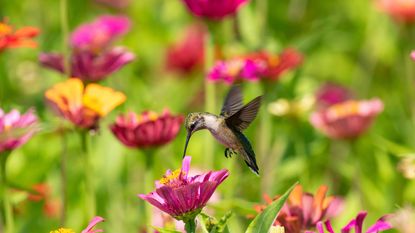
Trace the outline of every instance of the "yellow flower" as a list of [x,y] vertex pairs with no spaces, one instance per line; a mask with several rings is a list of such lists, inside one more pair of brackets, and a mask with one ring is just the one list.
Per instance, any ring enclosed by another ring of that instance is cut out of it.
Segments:
[[96,127],[100,118],[105,116],[115,108],[126,100],[126,97],[123,93],[115,91],[113,89],[96,84],[90,84],[85,87],[81,80],[75,78],[71,78],[61,83],[56,84],[45,93],[46,98],[64,118],[70,121],[79,127],[84,128],[92,128]]
[[73,230],[65,228],[59,228],[59,229],[51,231],[49,232],[52,233],[75,233]]

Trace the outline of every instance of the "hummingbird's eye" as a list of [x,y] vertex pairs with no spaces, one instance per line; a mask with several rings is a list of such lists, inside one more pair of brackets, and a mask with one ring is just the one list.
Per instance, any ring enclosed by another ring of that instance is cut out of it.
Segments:
[[190,124],[190,130],[193,130],[195,127],[196,126],[196,122],[194,122]]

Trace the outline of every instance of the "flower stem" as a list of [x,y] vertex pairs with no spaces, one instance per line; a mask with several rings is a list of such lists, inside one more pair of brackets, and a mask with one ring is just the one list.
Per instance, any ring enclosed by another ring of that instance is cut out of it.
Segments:
[[[205,74],[207,74],[209,68],[212,67],[214,60],[214,49],[212,29],[211,28],[207,34],[206,32],[205,41],[204,51],[205,59],[205,65],[204,63]],[[214,84],[210,82],[206,77],[205,80],[205,111],[210,112],[215,112],[215,105],[216,107],[215,98],[215,88]],[[206,148],[205,150],[206,152],[204,157],[205,159],[204,163],[208,168],[213,168],[214,154],[214,150],[215,150],[213,138],[208,134],[206,134],[205,144]]]
[[71,72],[70,69],[70,63],[68,43],[69,32],[68,15],[68,7],[67,0],[61,0],[60,3],[60,14],[61,18],[60,19],[61,23],[62,35],[62,49],[64,60],[64,73],[66,77],[69,77]]
[[196,224],[195,219],[190,219],[192,220],[185,221],[185,229],[187,233],[195,233],[196,231]]
[[[155,151],[151,149],[149,149],[144,151],[145,168],[144,181],[144,192],[146,193],[150,192],[153,188],[154,179],[153,174],[154,159]],[[152,224],[152,206],[149,204],[145,204],[145,214],[144,221],[145,219],[146,232],[153,232],[153,230],[151,226]]]
[[90,155],[88,139],[88,130],[84,130],[80,132],[81,140],[81,145],[83,156],[84,162],[84,172],[85,196],[86,220],[89,221],[95,214],[96,210],[95,191],[93,181],[92,183],[93,168],[92,164],[90,162]]
[[0,155],[0,167],[1,179],[2,185],[1,183],[2,188],[3,206],[5,219],[4,230],[5,233],[12,233],[14,232],[14,228],[13,211],[11,201],[9,195],[8,185],[6,173],[6,163],[8,158],[10,154],[10,152],[6,152],[1,154]]
[[67,152],[67,140],[65,132],[61,128],[61,144],[62,148],[61,155],[60,167],[61,185],[62,205],[61,212],[61,216],[60,222],[61,226],[64,226],[66,222],[67,204]]

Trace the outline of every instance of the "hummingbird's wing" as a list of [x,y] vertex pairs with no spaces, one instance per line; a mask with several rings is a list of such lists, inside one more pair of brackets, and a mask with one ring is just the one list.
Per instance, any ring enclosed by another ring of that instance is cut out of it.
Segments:
[[240,110],[243,106],[241,89],[239,85],[234,85],[230,90],[227,95],[224,102],[220,115],[226,117],[233,115],[235,113]]
[[261,104],[262,96],[258,96],[235,113],[229,117],[225,119],[226,124],[233,127],[241,132],[246,129],[255,118],[258,112],[259,108]]

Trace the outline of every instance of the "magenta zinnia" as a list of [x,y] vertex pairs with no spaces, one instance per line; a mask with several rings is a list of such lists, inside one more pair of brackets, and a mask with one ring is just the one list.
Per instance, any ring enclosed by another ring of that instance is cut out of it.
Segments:
[[20,112],[16,110],[13,110],[6,114],[0,107],[0,153],[6,151],[12,150],[17,148],[26,143],[35,133],[38,129],[37,125],[38,121],[36,116],[33,112],[33,110],[30,110],[24,114],[20,114]]
[[[367,214],[368,213],[363,211],[358,214],[356,218],[351,220],[348,224],[341,229],[341,233],[350,233],[354,228],[354,233],[363,233],[363,226],[364,220]],[[392,229],[392,225],[387,221],[385,216],[383,217],[382,217],[366,230],[364,233],[376,233],[391,229]],[[317,232],[320,233],[335,233],[331,224],[330,220],[326,220],[328,221],[325,221],[323,226],[323,222],[319,222],[317,225]],[[313,233],[315,232],[309,231],[305,232],[308,233]],[[327,230],[324,230],[324,226],[325,228]]]
[[242,5],[248,2],[248,0],[183,0],[189,10],[196,16],[205,18],[213,20],[218,20],[222,19],[227,16],[235,14]]
[[333,105],[325,109],[323,109],[313,113],[310,120],[312,125],[323,133],[331,138],[340,139],[352,139],[358,137],[367,130],[377,115],[383,111],[383,102],[379,99],[374,99],[362,101],[350,100]]
[[185,221],[193,220],[201,211],[215,191],[218,185],[222,183],[227,178],[229,174],[227,170],[213,171],[204,174],[193,176],[188,175],[189,172],[191,157],[187,156],[183,159],[182,168],[174,171],[168,170],[164,176],[158,181],[156,181],[156,190],[146,195],[144,194],[139,194],[138,196],[163,211],[169,214],[176,219]]
[[179,115],[172,115],[167,108],[161,115],[151,111],[146,111],[139,115],[131,112],[125,115],[118,116],[115,123],[110,127],[114,135],[126,146],[134,148],[150,148],[165,145],[174,139],[177,135],[180,129],[180,127],[183,121],[183,116]]

